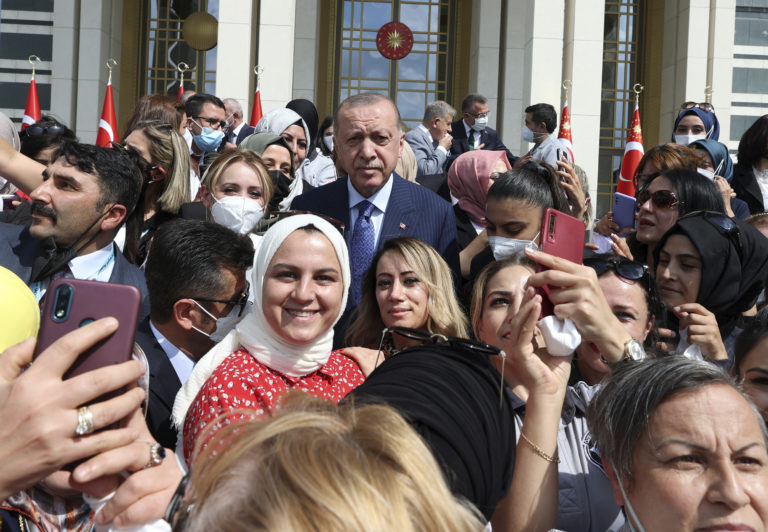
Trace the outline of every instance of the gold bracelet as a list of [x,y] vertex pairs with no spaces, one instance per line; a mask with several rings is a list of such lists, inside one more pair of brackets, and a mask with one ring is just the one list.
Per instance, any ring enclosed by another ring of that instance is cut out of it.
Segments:
[[536,453],[537,454],[548,462],[558,464],[560,463],[559,457],[556,454],[554,457],[547,454],[539,447],[535,444],[521,431],[520,435],[526,443],[527,442]]

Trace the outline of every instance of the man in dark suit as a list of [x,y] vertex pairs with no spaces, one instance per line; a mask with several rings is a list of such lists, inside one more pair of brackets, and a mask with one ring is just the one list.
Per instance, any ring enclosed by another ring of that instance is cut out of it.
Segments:
[[203,221],[178,219],[163,224],[155,234],[146,267],[146,273],[150,299],[150,316],[139,323],[136,339],[147,357],[150,374],[148,407],[146,421],[151,433],[164,447],[175,448],[177,434],[170,421],[175,395],[189,377],[196,362],[231,330],[244,314],[248,300],[248,286],[244,273],[253,263],[253,246],[248,236],[241,236],[221,225]]
[[458,275],[459,267],[455,217],[450,204],[425,188],[407,181],[393,173],[404,142],[398,109],[391,100],[379,94],[366,93],[349,97],[337,109],[334,119],[334,145],[341,167],[347,171],[348,176],[297,197],[292,202],[292,209],[307,210],[333,217],[344,223],[346,227],[345,237],[349,248],[352,277],[348,309],[356,306],[359,302],[362,274],[370,265],[373,255],[389,239],[402,236],[416,237],[433,246]]
[[517,159],[503,144],[495,130],[487,126],[489,112],[487,102],[487,98],[479,94],[473,93],[466,96],[462,103],[462,119],[451,123],[451,129],[453,140],[451,147],[451,153],[448,160],[447,167],[461,154],[474,149],[481,149],[495,151],[505,151],[509,161],[512,165]]
[[0,223],[0,265],[10,269],[28,284],[39,301],[43,297],[52,278],[64,277],[134,285],[141,291],[144,299],[143,315],[148,311],[146,286],[143,273],[139,269],[127,262],[113,241],[126,216],[134,209],[139,197],[142,177],[136,165],[127,152],[88,145],[65,139],[52,158],[54,162],[43,171],[43,183],[30,193],[32,222],[29,227]]
[[225,140],[226,141],[225,148],[235,148],[247,137],[255,132],[255,128],[249,125],[245,124],[243,117],[243,112],[242,107],[238,101],[232,98],[227,98],[223,100],[225,107],[227,117],[226,121],[230,123],[228,135]]

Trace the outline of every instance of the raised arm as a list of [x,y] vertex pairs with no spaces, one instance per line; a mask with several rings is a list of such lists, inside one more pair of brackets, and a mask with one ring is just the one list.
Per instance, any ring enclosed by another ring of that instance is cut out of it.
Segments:
[[9,181],[14,185],[25,193],[29,194],[42,183],[42,173],[45,168],[45,166],[16,151],[5,139],[0,138],[0,175]]

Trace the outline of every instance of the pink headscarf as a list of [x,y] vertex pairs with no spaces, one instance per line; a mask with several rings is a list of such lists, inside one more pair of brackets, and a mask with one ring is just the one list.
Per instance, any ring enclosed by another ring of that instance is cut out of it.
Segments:
[[491,173],[499,158],[506,164],[507,169],[512,168],[504,151],[473,150],[466,152],[458,157],[450,167],[448,175],[448,184],[451,194],[458,199],[458,204],[461,209],[466,212],[472,221],[476,224],[485,227],[486,223],[485,216],[487,193]]

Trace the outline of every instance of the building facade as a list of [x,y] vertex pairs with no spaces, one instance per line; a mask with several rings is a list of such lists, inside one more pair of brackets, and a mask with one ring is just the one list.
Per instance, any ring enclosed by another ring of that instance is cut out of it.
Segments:
[[[254,65],[262,67],[259,83],[264,111],[283,106],[288,100],[301,97],[315,101],[322,120],[347,95],[365,91],[383,92],[395,100],[408,128],[419,122],[426,102],[444,98],[458,109],[465,94],[477,91],[489,98],[490,122],[513,153],[524,154],[531,147],[520,139],[525,107],[533,103],[552,103],[560,111],[564,98],[563,81],[570,82],[569,102],[576,163],[586,170],[599,212],[606,211],[635,103],[634,84],[645,87],[639,97],[645,147],[669,140],[673,121],[682,102],[711,100],[721,124],[721,139],[734,151],[742,133],[768,106],[768,0],[442,0],[0,0],[0,110],[20,123],[30,76],[29,54],[40,56],[36,77],[43,108],[74,128],[83,141],[95,140],[108,74],[106,60],[118,60],[112,78],[120,127],[138,98],[149,93],[177,94],[180,64],[187,64],[184,88],[239,99],[249,116],[256,84]],[[413,33],[413,49],[397,61],[384,58],[376,48],[377,30],[390,21],[403,22]]]

